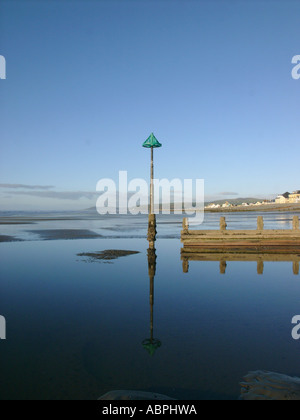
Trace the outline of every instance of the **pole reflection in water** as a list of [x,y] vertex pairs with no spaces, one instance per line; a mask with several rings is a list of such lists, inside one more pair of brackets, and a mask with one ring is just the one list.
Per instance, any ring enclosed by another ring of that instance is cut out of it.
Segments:
[[151,214],[149,216],[148,237],[149,247],[147,251],[148,265],[148,270],[150,282],[150,338],[146,339],[142,342],[143,347],[148,351],[151,356],[153,356],[155,352],[161,345],[161,341],[154,338],[154,281],[156,270],[156,251],[155,247],[156,233],[156,222],[155,215]]

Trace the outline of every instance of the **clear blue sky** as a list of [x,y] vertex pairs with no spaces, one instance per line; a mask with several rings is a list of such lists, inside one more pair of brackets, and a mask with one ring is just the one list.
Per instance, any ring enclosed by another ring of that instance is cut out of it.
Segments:
[[0,209],[57,209],[84,208],[94,204],[96,198],[91,195],[101,177],[117,179],[119,170],[128,170],[129,178],[139,177],[148,179],[150,152],[140,146],[152,131],[164,146],[155,153],[156,176],[160,178],[205,178],[207,199],[224,197],[223,193],[231,192],[243,196],[266,196],[300,188],[300,115],[300,80],[292,80],[292,57],[300,54],[300,1],[211,0],[203,1],[152,0],[54,1],[1,0],[0,9],[0,54],[5,56],[7,64],[7,80],[0,80]]

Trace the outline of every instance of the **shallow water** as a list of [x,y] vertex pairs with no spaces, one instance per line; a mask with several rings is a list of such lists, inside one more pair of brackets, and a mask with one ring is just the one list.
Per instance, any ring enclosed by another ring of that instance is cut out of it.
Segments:
[[[23,240],[40,240],[39,230],[56,230],[60,229],[77,230],[89,230],[93,233],[100,235],[104,238],[129,238],[133,239],[142,238],[146,238],[147,234],[148,219],[146,215],[140,215],[136,216],[128,215],[113,215],[101,216],[94,212],[83,212],[70,215],[66,214],[50,215],[35,215],[32,217],[29,215],[14,216],[14,219],[3,218],[0,212],[0,227],[1,235],[11,235]],[[219,224],[220,216],[225,216],[228,225],[228,229],[256,229],[257,217],[260,215],[264,217],[264,221],[265,229],[292,229],[292,212],[236,212],[234,213],[205,213],[204,223],[198,226],[193,226],[190,228],[201,229],[219,229]],[[182,223],[182,215],[157,215],[158,233],[157,238],[180,238],[180,234]],[[9,220],[17,221],[18,224],[4,224]]]
[[[22,236],[29,229],[89,229],[105,236],[94,239],[40,241],[39,235],[26,237],[31,241],[0,243],[1,266],[0,271],[0,314],[5,316],[7,324],[7,340],[0,341],[0,399],[94,399],[113,389],[130,389],[160,392],[179,399],[237,399],[240,393],[239,383],[248,371],[260,369],[300,376],[299,360],[300,342],[291,338],[293,316],[300,313],[300,275],[293,275],[292,262],[265,262],[263,275],[257,275],[256,262],[229,262],[225,274],[220,274],[219,262],[191,261],[188,273],[183,273],[180,251],[180,216],[159,217],[154,286],[153,325],[154,337],[162,343],[152,357],[141,343],[150,337],[150,283],[147,253],[148,244],[145,238],[146,217],[71,221],[47,221],[25,226],[1,226],[1,234]],[[109,261],[88,262],[76,254],[102,251],[108,249],[140,251],[140,253]],[[229,214],[228,219],[229,228],[254,228],[257,214]],[[287,228],[291,226],[292,214],[265,214],[267,227]],[[204,228],[217,228],[219,215],[208,214]]]

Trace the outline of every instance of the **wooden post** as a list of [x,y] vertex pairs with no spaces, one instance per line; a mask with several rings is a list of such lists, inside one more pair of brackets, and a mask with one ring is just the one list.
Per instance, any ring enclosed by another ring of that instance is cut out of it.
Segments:
[[227,226],[226,222],[226,218],[225,217],[221,217],[220,220],[220,229],[222,232],[226,231]]
[[294,261],[293,264],[293,271],[294,275],[299,275],[299,261]]
[[154,214],[150,214],[148,217],[148,232],[147,239],[149,243],[149,246],[152,250],[154,247],[154,243],[155,245],[157,231],[156,230],[156,215]]
[[263,275],[264,269],[264,261],[260,259],[257,262],[257,274],[259,275]]
[[226,260],[222,259],[220,261],[220,274],[226,274],[227,263]]
[[184,258],[182,263],[183,269],[183,273],[188,273],[189,271],[189,262],[188,258]]
[[189,225],[188,218],[183,218],[183,230],[185,234],[188,234],[189,229]]
[[264,229],[264,221],[262,216],[258,216],[257,221],[257,230],[259,231],[263,231]]
[[294,216],[293,219],[293,230],[299,230],[299,218],[298,216]]

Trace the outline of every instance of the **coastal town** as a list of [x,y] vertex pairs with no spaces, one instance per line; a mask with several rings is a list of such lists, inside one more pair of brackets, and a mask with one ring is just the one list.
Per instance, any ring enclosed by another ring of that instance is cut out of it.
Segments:
[[271,200],[266,199],[261,201],[246,201],[241,204],[236,204],[227,200],[225,203],[210,203],[205,206],[205,209],[209,210],[212,209],[223,209],[238,208],[253,207],[268,206],[276,204],[300,204],[300,190],[297,190],[291,193],[287,192],[283,194],[278,195],[275,199]]
[[280,204],[295,204],[300,203],[300,190],[298,190],[291,193],[287,192],[283,194],[277,196],[276,200],[275,198],[275,203]]

